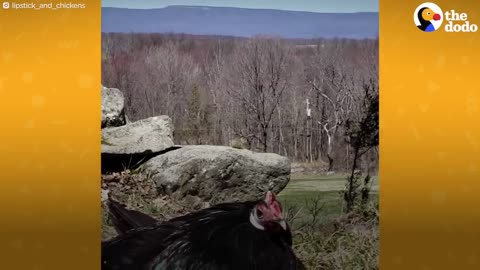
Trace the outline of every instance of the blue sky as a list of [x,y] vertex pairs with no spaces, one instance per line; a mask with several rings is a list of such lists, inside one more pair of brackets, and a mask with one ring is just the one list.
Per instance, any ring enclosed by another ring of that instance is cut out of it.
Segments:
[[187,5],[210,6],[239,7],[248,8],[277,9],[303,11],[322,12],[347,12],[378,11],[378,0],[102,0],[102,6],[107,7],[141,8],[160,8],[172,5]]

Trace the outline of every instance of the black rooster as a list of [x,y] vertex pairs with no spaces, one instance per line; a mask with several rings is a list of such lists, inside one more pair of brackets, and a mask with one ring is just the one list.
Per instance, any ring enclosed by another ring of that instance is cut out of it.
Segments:
[[149,216],[133,210],[128,210],[122,205],[112,200],[108,203],[110,216],[119,236],[108,241],[102,243],[102,270],[109,270],[227,270],[302,270],[306,268],[295,255],[291,247],[292,243],[292,237],[290,229],[283,217],[281,204],[277,201],[273,192],[267,192],[264,200],[252,202],[234,203],[224,203],[164,222],[160,222]]

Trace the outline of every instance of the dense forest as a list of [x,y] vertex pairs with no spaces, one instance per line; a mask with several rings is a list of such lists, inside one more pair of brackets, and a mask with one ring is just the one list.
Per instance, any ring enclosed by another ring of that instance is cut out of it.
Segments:
[[[263,36],[248,38],[205,36],[194,36],[178,34],[124,34],[102,33],[102,85],[120,89],[125,95],[127,114],[131,121],[158,115],[169,115],[174,123],[176,144],[202,144],[227,145],[260,151],[277,153],[298,162],[322,162],[329,171],[344,171],[351,167],[352,153],[351,136],[347,136],[352,122],[360,121],[368,108],[366,100],[373,95],[378,95],[378,39],[367,39],[361,40],[341,39],[290,40]],[[365,150],[358,167],[370,174],[378,169],[378,148],[374,146]]]

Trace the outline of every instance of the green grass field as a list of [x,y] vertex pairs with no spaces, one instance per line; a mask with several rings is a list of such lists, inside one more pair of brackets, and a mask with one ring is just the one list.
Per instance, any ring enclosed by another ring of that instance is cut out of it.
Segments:
[[[311,204],[313,200],[318,200],[321,206],[320,217],[320,222],[325,221],[329,221],[337,217],[342,215],[342,211],[344,203],[341,192],[345,189],[346,183],[347,175],[334,175],[330,176],[312,175],[306,176],[293,176],[290,182],[284,190],[279,195],[280,200],[285,209],[292,205],[302,209],[299,215],[302,215]],[[378,176],[372,176],[371,189],[372,199],[377,199],[378,195]]]

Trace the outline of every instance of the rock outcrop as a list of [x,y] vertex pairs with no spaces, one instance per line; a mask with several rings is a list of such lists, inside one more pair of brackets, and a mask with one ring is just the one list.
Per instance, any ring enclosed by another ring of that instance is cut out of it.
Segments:
[[137,167],[150,158],[163,152],[175,149],[173,139],[173,127],[171,119],[167,116],[157,116],[129,123],[120,127],[102,128],[102,141],[101,150],[102,172],[118,172],[127,169],[132,169]]
[[171,119],[167,116],[158,116],[137,121],[118,127],[106,128],[102,129],[102,154],[126,154],[130,155],[134,154],[157,153],[174,146],[173,139],[173,127]]
[[101,121],[101,128],[110,127],[116,127],[121,126],[126,124],[125,105],[123,93],[119,90],[114,88],[109,88],[102,86],[101,95],[101,108],[102,112]]
[[255,153],[250,151],[221,146],[185,146],[152,158],[144,164],[144,168],[153,178],[160,193],[171,195],[179,200],[189,196],[199,197],[202,201],[214,204],[227,201],[236,201],[253,200],[261,198],[266,190],[271,190],[278,193],[288,184],[290,177],[290,164],[289,159],[276,154],[264,153]]

